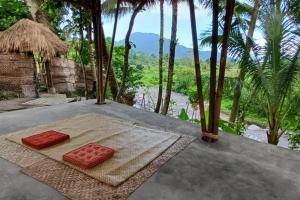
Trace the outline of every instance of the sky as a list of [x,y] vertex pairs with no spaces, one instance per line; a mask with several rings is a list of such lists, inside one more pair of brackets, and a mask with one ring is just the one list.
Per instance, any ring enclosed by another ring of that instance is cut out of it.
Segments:
[[[157,5],[151,8],[139,13],[136,18],[132,33],[137,32],[153,33],[160,34],[160,12],[159,3]],[[192,47],[191,27],[190,22],[189,8],[187,2],[181,2],[178,7],[178,18],[177,37],[179,44],[183,45],[187,47]],[[211,14],[209,10],[205,9],[199,5],[195,5],[197,6],[196,15],[198,34],[211,28]],[[130,19],[132,13],[126,15],[119,19],[117,31],[116,36],[117,41],[124,39],[127,32]],[[165,16],[164,18],[165,22],[164,29],[164,38],[171,38],[172,7],[165,3],[165,7],[164,11]],[[104,28],[106,37],[111,37],[113,28],[113,19],[104,19]]]
[[[136,18],[132,33],[137,32],[151,33],[155,33],[159,35],[160,31],[160,11],[159,4],[151,8],[139,13]],[[179,44],[183,45],[187,47],[192,47],[192,41],[190,19],[189,8],[187,2],[181,2],[178,7],[178,18],[177,37]],[[195,1],[196,10],[196,14],[197,30],[198,36],[202,33],[206,31],[211,29],[212,17],[212,13],[210,9],[206,9]],[[172,6],[166,3],[164,5],[164,18],[165,22],[164,27],[164,38],[170,39],[171,35],[172,11]],[[116,36],[116,41],[123,40],[127,32],[131,15],[130,13],[120,18],[118,22],[118,26]],[[104,17],[103,23],[106,37],[111,37],[113,28],[113,18],[108,19]],[[261,32],[257,28],[254,34],[254,38],[255,42],[261,45],[264,45],[266,41],[264,39]],[[209,50],[209,47],[201,47],[200,51],[201,50]],[[240,2],[248,2],[245,0],[240,0]]]

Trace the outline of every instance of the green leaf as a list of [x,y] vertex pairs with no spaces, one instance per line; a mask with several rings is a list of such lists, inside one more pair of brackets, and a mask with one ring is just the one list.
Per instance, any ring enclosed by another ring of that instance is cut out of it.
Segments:
[[179,119],[183,120],[184,121],[188,121],[189,119],[189,117],[185,109],[183,108],[182,107],[180,114],[179,115]]

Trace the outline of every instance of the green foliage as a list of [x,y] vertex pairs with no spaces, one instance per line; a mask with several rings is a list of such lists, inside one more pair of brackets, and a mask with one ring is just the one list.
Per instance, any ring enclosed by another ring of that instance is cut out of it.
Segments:
[[233,98],[233,93],[235,86],[236,82],[236,78],[229,77],[225,77],[223,92],[223,96],[231,98]]
[[176,92],[181,93],[187,95],[188,91],[188,88],[190,88],[196,84],[195,81],[194,69],[190,67],[176,67],[175,70],[173,86],[173,90]]
[[227,121],[221,119],[220,121],[219,119],[219,126],[224,132],[228,133],[235,134],[235,131],[233,127],[232,129],[233,125],[233,124]]
[[286,14],[280,11],[279,9],[272,7],[264,13],[263,25],[264,37],[266,41],[265,45],[254,48],[254,53],[255,57],[248,67],[248,70],[252,78],[253,87],[258,89],[259,93],[262,97],[261,106],[265,111],[268,120],[268,124],[270,129],[270,133],[274,135],[278,138],[282,134],[278,132],[283,129],[283,125],[289,111],[290,103],[286,101],[292,93],[294,84],[297,84],[297,78],[299,77],[300,67],[298,60],[300,50],[299,37],[295,32],[293,23]]
[[18,97],[18,94],[14,92],[4,90],[0,90],[0,101],[3,100],[7,100],[12,99]]
[[[263,125],[267,125],[267,120],[265,110],[263,103],[265,100],[265,95],[260,93],[253,93],[254,89],[253,83],[250,77],[247,76],[243,84],[243,91],[240,104],[242,105],[246,105],[246,111],[242,108],[238,111],[242,116],[238,118],[235,124],[228,124],[232,130],[233,133],[237,134],[241,134],[245,129],[244,119],[248,121],[252,121]],[[197,109],[198,103],[197,88],[195,82],[194,67],[192,58],[187,58],[183,59],[179,59],[175,61],[173,92],[179,92],[188,96],[190,104]],[[153,56],[148,56],[137,52],[135,55],[131,57],[130,63],[141,63],[144,67],[142,72],[143,74],[141,81],[143,85],[149,87],[158,86],[159,77],[158,74],[158,58],[154,58]],[[235,63],[230,63],[230,68],[227,68],[224,86],[224,90],[222,104],[222,112],[228,113],[231,111],[233,90],[236,79],[239,72]],[[300,111],[300,90],[299,92],[300,84],[299,82],[298,84],[294,85],[290,96],[287,100],[290,107],[284,125],[284,129],[295,130],[297,126],[300,122],[295,120],[295,116],[299,115]],[[210,65],[208,61],[201,61],[202,71],[202,80],[204,96],[207,101],[209,94],[209,67],[205,68],[206,65]],[[167,57],[165,57],[163,69],[164,83],[164,87],[166,84],[167,76]],[[122,64],[123,58],[121,55],[120,61]],[[249,103],[250,98],[253,100]],[[197,123],[198,118],[195,122]]]
[[16,22],[23,18],[30,18],[30,14],[28,8],[23,0],[1,0],[0,3],[0,31],[3,31],[11,26]]
[[[79,52],[79,51],[81,47],[81,41],[77,40],[74,40],[70,42],[69,41],[68,48],[69,46],[68,57],[69,58],[73,60],[77,63],[81,63],[81,59],[85,67],[86,66],[90,65],[90,57],[89,52],[88,41],[86,40],[84,40],[82,53]],[[81,58],[80,57],[81,55]]]
[[289,0],[288,2],[287,0],[288,8],[288,12],[290,16],[294,19],[296,23],[300,23],[300,14],[299,9],[300,11],[300,5],[299,0]]
[[[51,26],[56,30],[54,31],[62,37],[63,35],[63,31],[61,27],[61,25],[64,21],[65,20],[64,16],[68,14],[68,11],[65,5],[62,1],[45,0],[41,0],[42,3],[41,8],[47,15],[48,19],[51,24]],[[65,39],[67,38],[62,38]]]
[[243,120],[238,120],[234,123],[228,122],[230,121],[222,120],[222,118],[219,122],[219,125],[224,132],[238,135],[242,135],[245,132],[246,128]]
[[292,146],[290,147],[293,149],[299,148],[300,144],[300,132],[296,132],[298,133],[293,133],[289,134],[289,135],[288,139]]
[[[135,89],[141,85],[142,85],[141,78],[142,80],[143,74],[144,66],[140,60],[136,59],[133,59],[137,57],[136,53],[133,52],[130,56],[130,63],[128,73],[128,80],[125,88],[128,92],[132,91],[133,93]],[[123,46],[116,46],[114,49],[112,63],[114,67],[116,76],[119,82],[121,81],[123,73],[122,71],[123,69],[124,57],[124,53],[125,47]]]
[[183,108],[182,108],[180,113],[178,117],[180,117],[178,118],[184,121],[188,121],[189,119],[189,117],[185,109]]
[[198,86],[194,85],[188,89],[187,93],[189,101],[192,105],[195,104],[199,103],[198,102],[198,98],[197,87]]

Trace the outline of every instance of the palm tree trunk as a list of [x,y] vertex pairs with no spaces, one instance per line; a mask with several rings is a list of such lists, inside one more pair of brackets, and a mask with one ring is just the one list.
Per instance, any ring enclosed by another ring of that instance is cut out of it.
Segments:
[[[28,8],[34,21],[41,23],[48,27],[53,31],[54,30],[49,21],[48,22],[47,14],[42,11],[41,8],[41,0],[27,0],[25,1]],[[52,77],[50,68],[50,64],[48,60],[46,61],[45,62],[46,75],[47,83],[47,88],[49,93],[54,93],[56,92],[54,87]],[[35,75],[36,79],[38,75],[36,70],[36,77]],[[34,80],[37,82],[38,82],[38,80]]]
[[215,108],[216,92],[216,77],[217,61],[218,41],[218,25],[219,5],[219,0],[213,0],[213,18],[212,25],[213,23],[212,30],[212,48],[210,62],[210,88],[209,107],[209,111],[208,128],[208,132],[211,133],[213,132],[214,122],[214,112]]
[[[112,41],[110,51],[108,62],[108,64],[106,70],[105,84],[104,89],[104,97],[106,94],[107,86],[108,84],[109,74],[111,70],[109,70],[113,67],[111,65],[113,54],[114,45],[115,41],[115,37],[117,28],[117,24],[118,20],[119,11],[121,0],[117,0],[117,6],[115,14],[115,19],[114,24],[112,37]],[[114,97],[112,98],[115,98],[115,94]]]
[[214,116],[214,121],[213,134],[217,135],[218,133],[219,121],[221,109],[221,103],[222,99],[223,89],[225,74],[227,55],[228,48],[229,42],[229,35],[231,27],[232,18],[234,10],[235,0],[231,0],[226,2],[226,11],[224,28],[222,44],[221,56],[218,83],[216,95],[215,109]]
[[270,115],[268,118],[269,126],[269,130],[267,132],[268,143],[270,144],[277,145],[279,141],[279,122],[277,118],[278,115],[274,112],[271,111],[270,113],[269,111]]
[[54,29],[51,25],[51,24],[48,19],[47,15],[41,8],[42,3],[41,0],[27,0],[25,1],[28,8],[34,21],[41,23],[45,25],[51,29],[53,31]]
[[95,66],[94,59],[95,59],[94,56],[93,49],[92,32],[92,25],[90,24],[86,27],[87,31],[88,45],[90,59],[90,63],[93,77],[93,81],[96,82],[97,78]]
[[40,97],[38,89],[39,87],[39,83],[37,75],[38,76],[37,68],[35,60],[34,55],[32,55],[33,59],[32,60],[32,64],[34,68],[32,69],[34,69],[33,74],[33,82],[35,93],[35,97],[38,98]]
[[162,99],[163,85],[163,55],[164,37],[164,0],[160,0],[160,33],[159,50],[159,86],[158,97],[156,106],[155,111],[157,113],[159,113],[161,106]]
[[177,0],[173,0],[172,3],[172,23],[171,38],[169,54],[169,58],[168,75],[168,80],[167,84],[165,97],[163,106],[161,114],[166,115],[168,112],[169,104],[170,102],[172,89],[173,81],[174,62],[175,58],[176,44],[177,24],[177,20],[178,4]]
[[97,104],[104,104],[103,89],[103,49],[102,42],[103,44],[101,37],[102,39],[102,33],[101,29],[102,25],[101,14],[101,5],[100,0],[96,0],[95,3],[93,0],[94,5],[93,8],[93,14],[94,31],[95,37],[94,35],[95,41],[96,55],[97,75]]
[[233,102],[229,120],[231,122],[235,122],[237,115],[238,112],[240,99],[243,86],[244,78],[245,80],[246,71],[244,66],[248,60],[249,56],[249,53],[252,46],[252,40],[255,28],[257,18],[260,6],[260,0],[255,0],[253,10],[249,24],[249,28],[246,41],[246,47],[244,57],[240,67],[240,71],[239,74],[238,79],[235,86],[234,93]]
[[[111,64],[110,69],[108,75],[108,81],[113,98],[114,99],[116,98],[118,91],[119,87],[118,84],[114,71],[113,67]],[[103,62],[104,66],[107,66],[109,61],[109,55],[110,55],[107,48],[106,43],[105,35],[104,30],[102,25],[101,29],[102,35],[101,33],[102,38],[102,42],[103,56]]]
[[47,81],[47,85],[48,93],[54,94],[55,92],[56,94],[56,90],[55,90],[53,81],[50,67],[50,62],[51,61],[47,60],[45,62],[46,75]]
[[79,56],[81,64],[82,71],[84,80],[85,92],[85,97],[87,101],[88,99],[88,87],[87,83],[86,72],[82,57],[83,53],[84,43],[84,31],[82,15],[82,9],[80,6],[79,10],[80,18],[80,25],[79,29],[81,42],[79,52],[80,55]]
[[142,9],[144,6],[146,2],[144,1],[143,1],[135,8],[130,20],[129,27],[125,39],[125,44],[124,61],[123,72],[122,81],[117,97],[117,101],[121,102],[121,98],[125,91],[127,81],[128,77],[129,63],[129,53],[131,48],[130,41],[130,35],[131,35],[134,24],[135,19],[137,15]]
[[193,48],[194,56],[195,68],[196,80],[197,86],[198,100],[200,112],[200,119],[202,131],[205,132],[206,130],[205,110],[204,105],[203,91],[201,90],[203,89],[202,85],[201,74],[201,70],[199,58],[199,52],[198,45],[197,32],[195,14],[195,8],[193,0],[189,0],[190,15],[191,21],[192,38],[193,42]]

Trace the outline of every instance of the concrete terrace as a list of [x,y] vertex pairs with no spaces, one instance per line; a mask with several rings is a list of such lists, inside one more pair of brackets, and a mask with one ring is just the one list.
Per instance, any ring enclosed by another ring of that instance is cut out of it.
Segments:
[[[242,137],[228,134],[221,134],[219,142],[214,144],[206,143],[198,139],[178,155],[174,157],[132,195],[129,199],[134,200],[204,200],[208,199],[215,200],[250,200],[261,199],[300,200],[300,153],[273,146],[256,142]],[[3,113],[0,114],[0,134],[3,134],[67,118],[79,114],[94,112],[121,118],[132,121],[144,126],[154,128],[173,131],[183,134],[199,136],[200,132],[199,128],[192,124],[141,110],[109,101],[106,105],[99,106],[94,104],[94,100],[46,107],[41,107]],[[66,199],[63,195],[50,187],[33,179],[21,173],[20,167],[0,158],[0,199],[11,200],[55,200]]]

